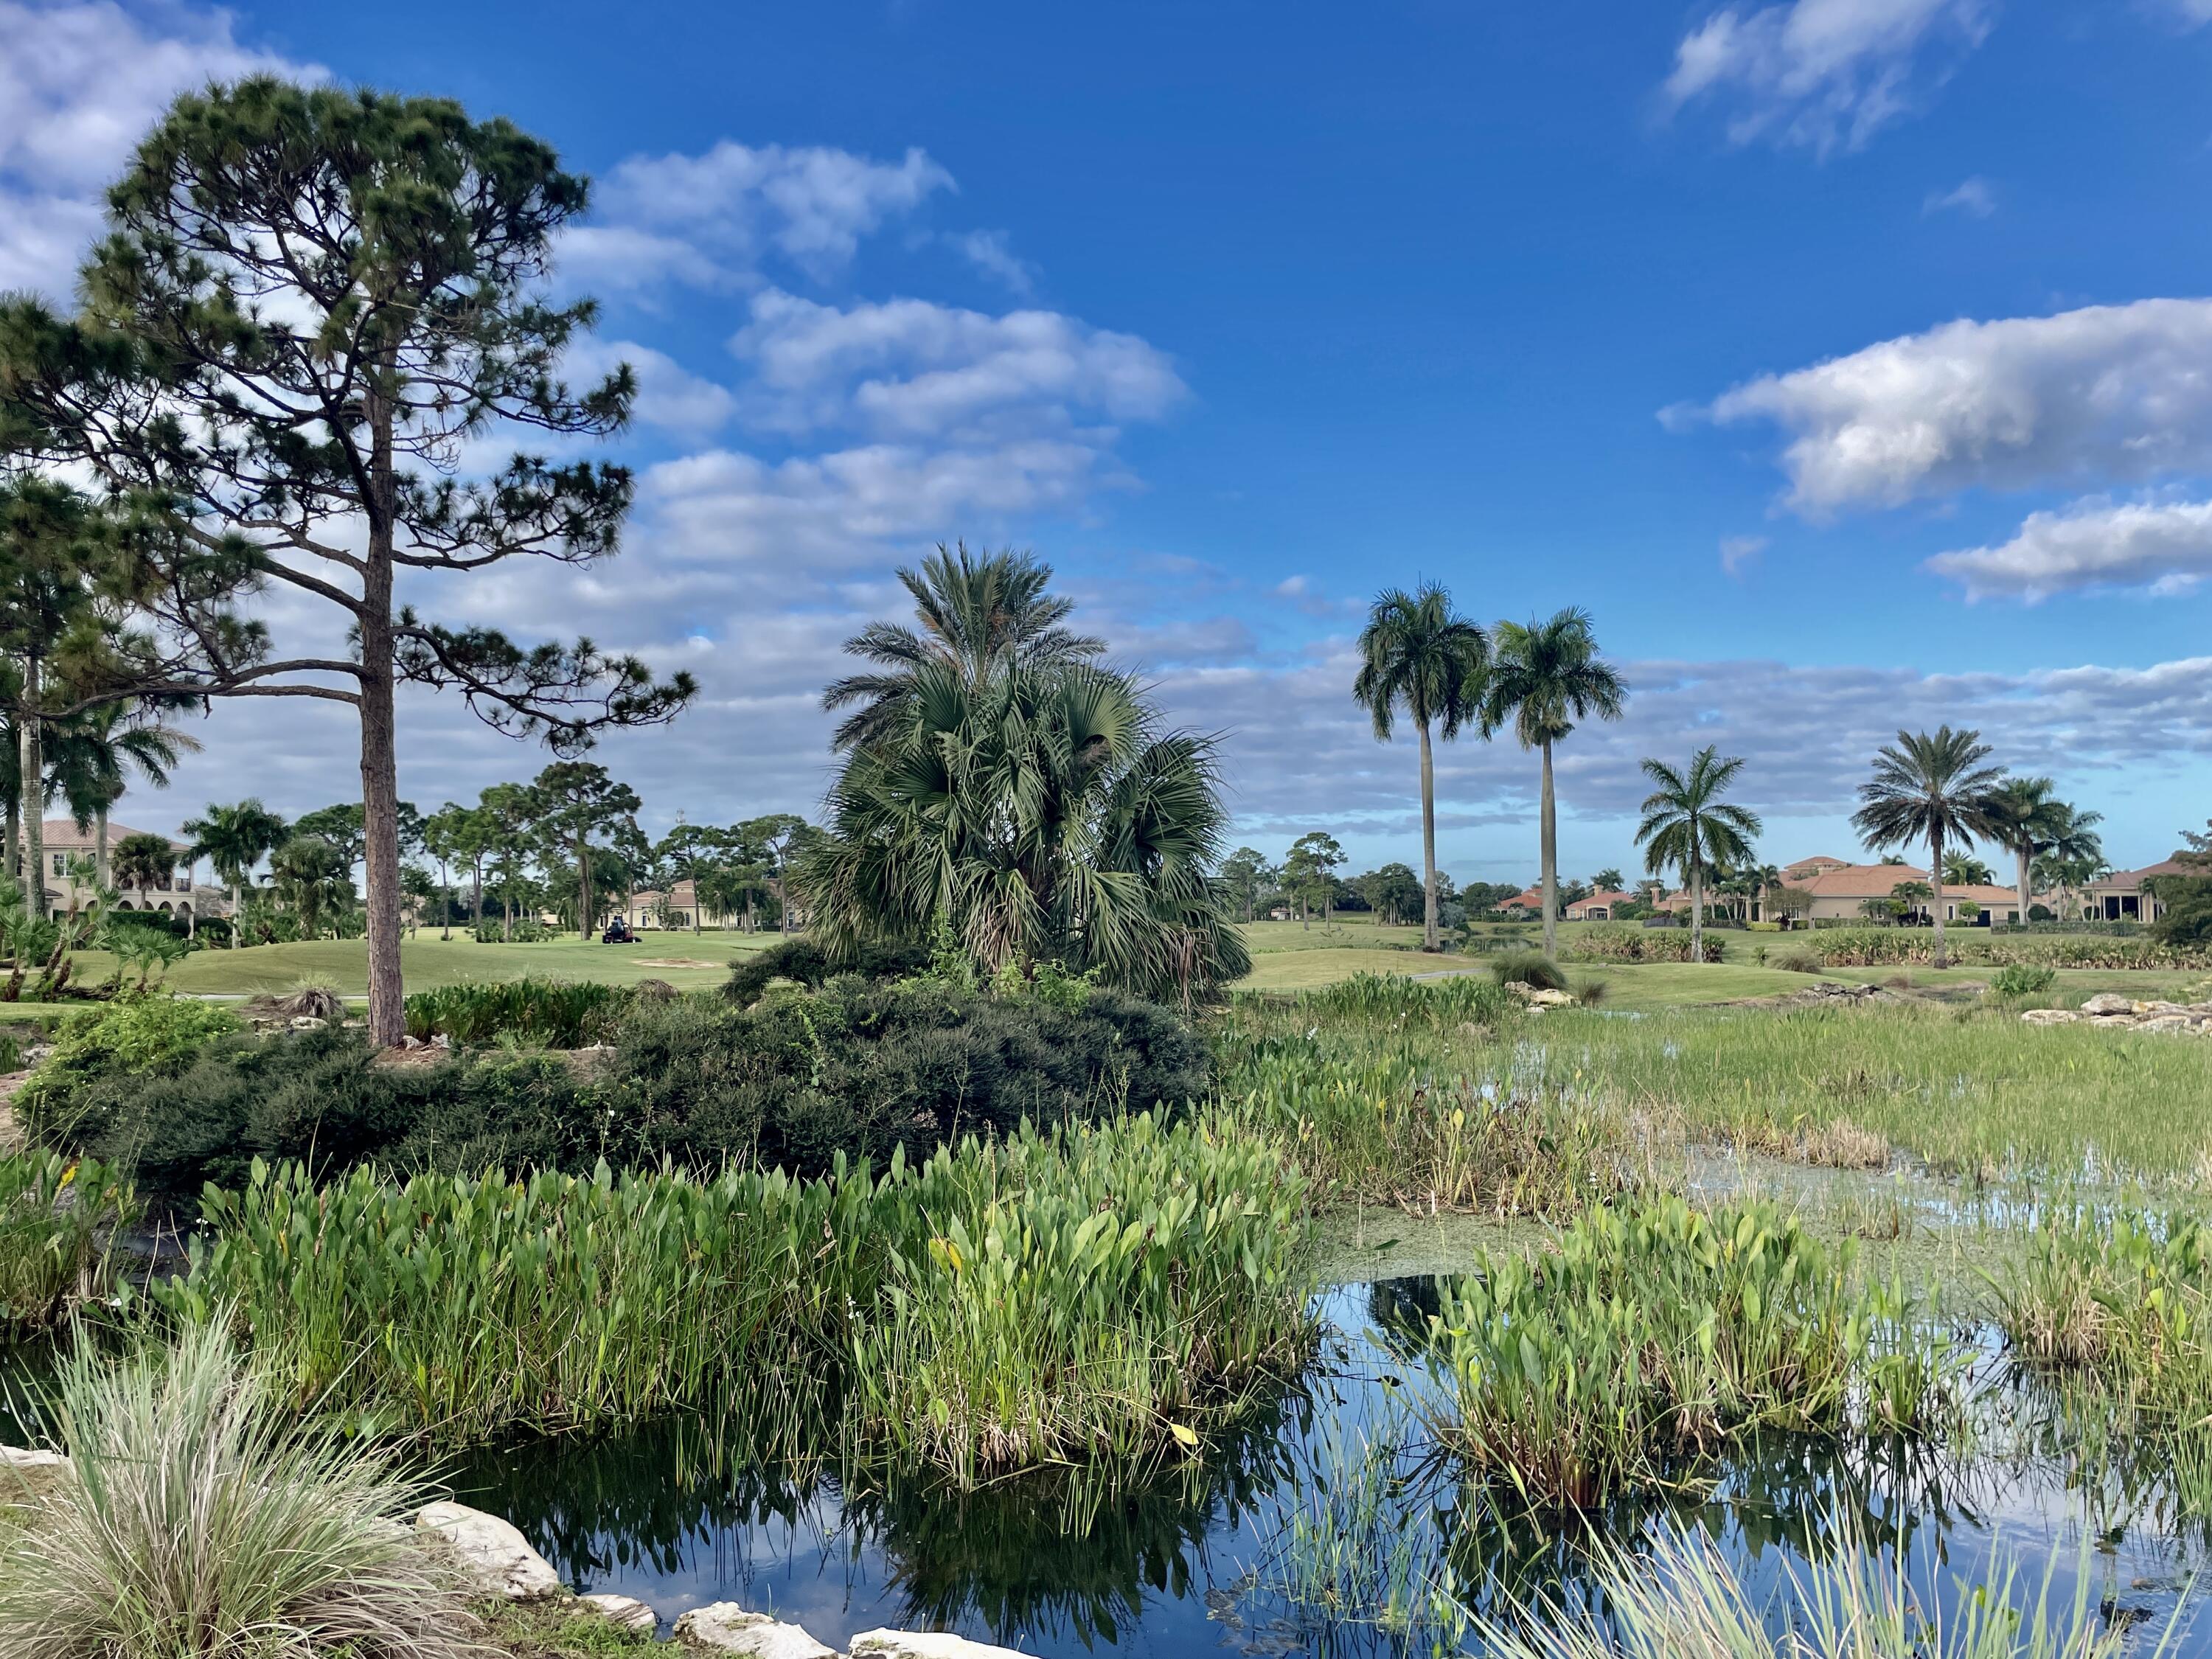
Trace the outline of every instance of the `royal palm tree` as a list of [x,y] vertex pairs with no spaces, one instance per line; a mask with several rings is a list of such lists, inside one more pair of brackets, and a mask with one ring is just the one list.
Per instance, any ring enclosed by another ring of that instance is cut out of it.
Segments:
[[2032,900],[2033,866],[2038,854],[2046,849],[2052,834],[2061,827],[2068,808],[2055,795],[2055,784],[2050,777],[2006,777],[1990,794],[1990,807],[1997,842],[2014,855],[2019,921],[2027,923]]
[[167,788],[182,757],[203,748],[198,738],[161,721],[157,714],[136,702],[120,702],[97,706],[51,728],[45,746],[51,791],[62,796],[79,831],[93,830],[95,836],[95,880],[103,889],[111,884],[107,823],[112,808],[125,793],[132,769],[156,788]]
[[185,822],[181,832],[192,838],[188,855],[194,860],[207,858],[216,874],[229,887],[232,903],[232,949],[241,948],[244,938],[242,891],[256,864],[287,840],[287,826],[281,817],[268,810],[258,798],[249,798],[233,805],[210,805],[201,817]]
[[2100,839],[2094,828],[2103,821],[2101,814],[2093,811],[2081,811],[2063,802],[2057,803],[2047,838],[2042,842],[2035,862],[2035,880],[2060,896],[2062,914],[2069,920],[2078,920],[2075,889],[2098,879],[2109,868]]
[[1425,583],[1413,594],[1394,588],[1376,599],[1358,642],[1362,660],[1353,687],[1353,698],[1370,712],[1377,741],[1391,738],[1395,712],[1401,707],[1419,732],[1424,860],[1425,950],[1440,949],[1431,728],[1447,742],[1455,738],[1462,725],[1479,720],[1489,642],[1480,626],[1452,611],[1448,592],[1438,583]]
[[1073,600],[1047,593],[1052,568],[1012,549],[973,556],[963,543],[950,551],[942,544],[916,568],[901,568],[896,575],[914,600],[919,629],[889,622],[874,622],[845,643],[845,652],[879,665],[884,672],[853,675],[834,681],[823,692],[823,707],[830,712],[857,704],[833,736],[833,746],[848,750],[888,736],[909,706],[919,671],[931,665],[945,669],[973,686],[1003,668],[1018,665],[1036,668],[1094,659],[1104,651],[1103,641],[1075,633],[1062,625],[1073,609]]
[[1642,762],[1643,772],[1656,787],[1643,803],[1635,841],[1645,848],[1647,871],[1661,875],[1669,866],[1680,870],[1692,901],[1692,961],[1701,963],[1705,872],[1722,866],[1749,867],[1753,858],[1753,843],[1761,830],[1760,820],[1751,811],[1722,799],[1746,763],[1741,757],[1720,758],[1714,744],[1694,753],[1686,769],[1678,770],[1655,757]]
[[875,938],[921,944],[948,925],[982,971],[1056,962],[1142,995],[1194,997],[1249,970],[1249,960],[1225,896],[1212,878],[1226,824],[1209,740],[1165,728],[1129,676],[1083,661],[1037,667],[1012,665],[976,683],[946,663],[917,666],[901,720],[850,754],[828,799],[828,828],[801,848],[793,874],[817,936],[834,955]]
[[1481,732],[1488,738],[1510,721],[1523,748],[1541,750],[1540,826],[1545,953],[1554,954],[1559,916],[1553,748],[1581,720],[1620,718],[1627,688],[1615,670],[1599,656],[1589,613],[1578,608],[1567,608],[1542,623],[1499,623],[1493,631],[1492,662],[1480,715]]
[[[1852,821],[1870,848],[1899,848],[1923,840],[1929,848],[1931,880],[1941,881],[1947,844],[1997,838],[1998,828],[1989,799],[2001,780],[2001,769],[1986,763],[1991,750],[1973,730],[1954,731],[1946,724],[1935,733],[1899,732],[1896,742],[1878,750],[1871,779],[1859,789],[1862,805]],[[1933,962],[1939,970],[1947,965],[1942,897],[1937,890],[1929,907],[1934,927]]]
[[142,908],[151,901],[143,897],[173,875],[178,860],[175,848],[165,836],[140,831],[123,837],[114,849],[113,860],[115,880],[120,885],[137,889],[142,896]]

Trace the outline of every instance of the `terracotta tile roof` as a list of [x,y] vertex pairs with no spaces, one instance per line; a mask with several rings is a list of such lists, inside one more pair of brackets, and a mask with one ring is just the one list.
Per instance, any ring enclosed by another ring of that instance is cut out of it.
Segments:
[[[79,830],[72,818],[42,819],[42,840],[49,849],[82,848],[89,849],[97,844],[97,828]],[[108,825],[108,840],[111,848],[126,836],[145,833],[110,818]],[[182,848],[186,843],[172,839],[172,845]]]
[[1634,895],[1615,890],[1608,890],[1591,894],[1575,901],[1565,908],[1570,914],[1577,909],[1593,905],[1612,906],[1621,903],[1633,902]]
[[2106,889],[2130,889],[2137,886],[2147,878],[2172,875],[2197,875],[2208,873],[2204,864],[2185,862],[2178,855],[2137,870],[2114,872],[2088,884],[2087,890]]
[[1928,871],[1913,866],[1872,865],[1845,865],[1826,869],[1796,884],[1820,898],[1858,899],[1889,896],[1896,884],[1908,881],[1927,882]]

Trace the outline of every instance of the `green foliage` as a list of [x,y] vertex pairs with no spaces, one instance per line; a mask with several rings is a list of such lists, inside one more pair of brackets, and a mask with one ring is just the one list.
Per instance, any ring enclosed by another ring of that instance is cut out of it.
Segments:
[[840,1168],[819,1181],[732,1168],[705,1182],[676,1173],[419,1177],[394,1187],[364,1168],[321,1192],[299,1166],[257,1167],[241,1192],[208,1191],[190,1273],[153,1287],[163,1307],[189,1323],[235,1324],[288,1382],[290,1401],[456,1441],[518,1429],[585,1429],[681,1406],[729,1403],[732,1389],[817,1407],[837,1397],[855,1443],[939,1466],[960,1478],[1066,1458],[1152,1459],[1234,1414],[1256,1388],[1302,1358],[1311,1337],[1303,1187],[1270,1149],[1141,1117],[1109,1126],[962,1147],[875,1176]]
[[457,1044],[482,1045],[508,1038],[532,1046],[573,1048],[608,1040],[633,998],[627,988],[590,981],[544,980],[527,977],[514,981],[462,982],[410,994],[404,1003],[407,1034],[422,1041],[441,1034]]
[[116,1235],[137,1224],[141,1210],[130,1184],[95,1159],[75,1160],[54,1152],[36,1150],[0,1158],[0,1328],[9,1340],[58,1325],[76,1306],[107,1295],[112,1288]]
[[1584,926],[1565,938],[1559,955],[1562,960],[1580,961],[1687,963],[1693,959],[1693,945],[1701,944],[1704,961],[1717,963],[1723,959],[1724,946],[1721,941],[1711,939],[1696,940],[1691,930],[1681,928],[1649,929],[1623,923],[1594,923]]
[[2166,909],[2151,928],[2152,937],[2161,945],[2196,955],[2212,956],[2212,878],[2161,878],[2157,896]]
[[1990,988],[1993,994],[2008,999],[2023,998],[2045,994],[2053,988],[2057,980],[2057,971],[2051,967],[2014,963],[2002,967],[1990,980]]
[[[1954,933],[1946,938],[1946,955],[1950,963],[1986,965],[2018,964],[2059,969],[2165,969],[2212,967],[2212,948],[2169,945],[2150,937],[2065,933],[2006,932],[1994,934],[1977,930],[1963,937]],[[1935,958],[1934,935],[1924,928],[1820,928],[1809,945],[1828,966],[1896,966],[1931,964]]]
[[[792,938],[736,960],[723,990],[731,1000],[749,1006],[775,981],[782,980],[809,988],[818,988],[834,975],[848,972],[874,981],[918,973],[933,964],[932,952],[913,944],[866,943],[836,956],[813,938]],[[936,958],[967,969],[970,960],[946,929]],[[957,977],[963,983],[972,982],[972,972],[940,977]]]
[[445,1551],[394,1522],[431,1496],[388,1452],[334,1423],[302,1425],[265,1368],[238,1366],[223,1331],[188,1328],[173,1352],[148,1346],[118,1361],[93,1343],[75,1344],[64,1358],[52,1407],[70,1459],[0,1545],[0,1654],[10,1659],[75,1654],[114,1659],[226,1659],[235,1655],[351,1655],[362,1659],[464,1659],[477,1652],[466,1590]]
[[517,915],[512,920],[511,926],[495,917],[480,919],[475,927],[474,936],[478,944],[493,944],[509,942],[522,944],[545,943],[562,936],[556,930],[533,916]]
[[1900,1284],[1861,1284],[1854,1273],[1851,1242],[1831,1248],[1806,1234],[1796,1219],[1763,1205],[1704,1213],[1672,1197],[1635,1208],[1595,1207],[1559,1234],[1556,1254],[1486,1253],[1476,1272],[1440,1285],[1440,1312],[1432,1319],[1425,1363],[1444,1402],[1428,1408],[1431,1430],[1479,1478],[1506,1484],[1533,1506],[1592,1508],[1625,1488],[1674,1486],[1698,1477],[1700,1459],[1732,1440],[1765,1429],[1835,1434],[1929,1427],[1946,1409],[1963,1361],[1947,1338],[1925,1327]]
[[1539,990],[1566,990],[1568,983],[1565,974],[1552,959],[1538,951],[1519,951],[1494,956],[1488,965],[1494,979],[1501,986],[1519,981]]
[[18,1094],[16,1107],[34,1126],[50,1126],[67,1115],[82,1085],[94,1078],[131,1078],[178,1070],[215,1040],[242,1029],[237,1016],[218,1005],[164,995],[122,998],[65,1016],[58,1027],[51,1051]]

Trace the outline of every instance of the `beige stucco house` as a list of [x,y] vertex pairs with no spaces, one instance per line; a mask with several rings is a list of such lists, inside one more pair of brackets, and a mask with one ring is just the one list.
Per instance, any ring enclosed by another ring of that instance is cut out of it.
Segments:
[[[178,867],[171,877],[143,888],[135,885],[121,887],[116,906],[118,910],[148,910],[184,917],[228,916],[231,908],[228,888],[197,880],[197,866],[186,844],[169,839],[178,856]],[[92,897],[89,883],[80,885],[70,871],[74,860],[92,860],[96,857],[96,830],[80,830],[71,819],[44,819],[41,829],[46,902],[50,910],[63,910]],[[125,837],[143,832],[110,820],[106,831],[109,853]]]

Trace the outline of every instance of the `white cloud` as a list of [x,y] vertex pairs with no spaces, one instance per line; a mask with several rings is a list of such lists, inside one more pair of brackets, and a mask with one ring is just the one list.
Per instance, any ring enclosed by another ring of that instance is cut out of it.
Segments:
[[1720,561],[1724,572],[1730,575],[1739,575],[1761,556],[1770,545],[1769,539],[1763,536],[1741,535],[1723,538],[1719,544]]
[[2212,0],[2151,0],[2154,8],[2185,29],[2193,29],[2212,22]]
[[[2026,319],[1955,321],[1786,374],[1765,376],[1729,391],[1701,413],[1720,422],[1769,420],[1792,435],[1784,456],[1791,504],[1805,512],[1896,504],[1972,488],[2016,489],[2083,479],[2098,484],[2212,467],[2212,300],[2155,299]],[[1679,410],[1662,416],[1678,428],[1686,418]]]
[[571,346],[562,360],[562,374],[580,390],[613,372],[618,364],[627,362],[635,374],[639,387],[634,415],[639,422],[668,431],[696,436],[708,436],[727,423],[736,406],[736,397],[728,388],[695,375],[664,353],[633,342],[586,337]]
[[1968,178],[1950,191],[1930,192],[1923,204],[1923,217],[1954,210],[1975,217],[1988,217],[1996,210],[1995,194],[1987,181],[1978,176]]
[[1018,296],[1026,297],[1034,290],[1036,272],[1033,264],[1012,253],[1006,232],[978,230],[951,238],[954,246],[970,264]]
[[1779,144],[1808,147],[1820,155],[1863,146],[1878,129],[1911,110],[1926,81],[1944,77],[1959,58],[1979,45],[1990,26],[1988,0],[1787,0],[1752,10],[1729,6],[1709,16],[1681,40],[1663,92],[1674,109],[1710,96],[1732,104],[1728,135],[1737,144],[1768,137]]
[[1943,552],[1927,561],[1929,569],[1963,582],[1969,599],[2011,596],[2033,603],[2060,592],[2100,586],[2147,587],[2157,595],[2185,592],[2212,576],[2212,502],[2150,501],[2120,503],[2097,497],[2028,516],[2014,538],[2002,545]]
[[174,5],[127,9],[108,0],[51,6],[0,2],[0,288],[28,287],[66,297],[75,267],[100,224],[100,192],[120,170],[137,143],[175,95],[210,82],[263,71],[319,80],[324,71],[246,46],[236,39],[232,15]]
[[752,301],[752,320],[732,341],[732,349],[755,370],[751,415],[763,425],[794,431],[842,425],[910,437],[942,436],[981,429],[1034,431],[1042,421],[1062,428],[1079,415],[1120,420],[1154,418],[1164,412],[1186,390],[1168,356],[1135,336],[1096,329],[1058,313],[1027,309],[995,316],[912,298],[838,308],[772,289]]
[[852,260],[860,240],[892,216],[913,211],[934,193],[956,188],[951,175],[918,148],[891,163],[827,147],[747,146],[726,139],[702,155],[630,158],[616,166],[598,185],[592,222],[568,234],[562,263],[570,277],[585,285],[619,290],[649,290],[667,281],[707,288],[746,287],[757,281],[760,265],[773,255],[818,278],[832,276]]

